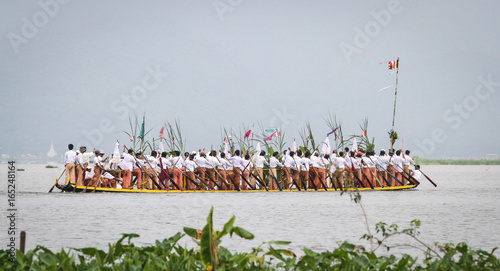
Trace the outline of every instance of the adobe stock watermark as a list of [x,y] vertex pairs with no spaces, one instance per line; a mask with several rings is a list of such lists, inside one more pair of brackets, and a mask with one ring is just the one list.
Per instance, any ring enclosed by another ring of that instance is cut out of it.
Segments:
[[[479,83],[474,90],[473,93],[464,98],[461,103],[454,103],[451,108],[446,110],[443,114],[442,119],[453,130],[455,130],[462,126],[464,120],[470,118],[476,110],[480,107],[481,103],[489,99],[494,94],[495,94],[500,86],[500,81],[495,82],[491,73],[486,79],[482,76],[478,76]],[[418,149],[413,151],[415,156],[423,157],[432,155],[434,153],[437,144],[441,144],[447,141],[448,137],[447,132],[442,128],[434,128],[431,132],[430,137],[422,140],[416,139],[415,143]]]
[[72,0],[41,0],[37,2],[41,9],[34,13],[30,18],[24,17],[20,18],[23,23],[22,27],[18,33],[13,32],[9,32],[6,36],[10,43],[15,53],[19,53],[19,48],[21,44],[28,44],[30,40],[34,38],[39,32],[41,28],[45,27],[48,23],[50,19],[48,18],[53,18],[59,13],[61,5],[66,5]]
[[383,28],[387,28],[391,22],[393,16],[398,14],[402,12],[403,8],[399,0],[389,0],[387,3],[387,8],[383,10],[377,11],[371,11],[370,14],[373,18],[373,20],[368,21],[365,25],[363,29],[356,27],[353,28],[355,34],[353,40],[353,44],[342,42],[339,45],[340,48],[348,64],[352,63],[352,58],[353,54],[360,54],[362,50],[371,44],[373,38],[379,36]]
[[[159,64],[154,68],[150,66],[146,67],[147,74],[143,78],[141,83],[131,88],[129,92],[123,93],[119,99],[115,100],[111,103],[111,111],[117,114],[117,117],[121,119],[126,119],[129,115],[139,104],[145,100],[149,92],[157,88],[169,74],[161,71]],[[78,146],[98,146],[102,141],[105,135],[111,134],[117,131],[110,118],[102,118],[99,123],[98,128],[94,128],[90,130],[83,129],[82,132],[86,139],[76,145]]]
[[280,112],[279,110],[274,108],[272,111],[274,116],[269,120],[268,127],[277,127],[290,124],[290,122],[296,118],[296,115],[287,113],[287,108],[285,105]]
[[214,1],[213,2],[213,6],[220,20],[223,21],[224,19],[224,15],[225,13],[234,11],[236,7],[240,5],[243,1],[244,0],[216,0]]

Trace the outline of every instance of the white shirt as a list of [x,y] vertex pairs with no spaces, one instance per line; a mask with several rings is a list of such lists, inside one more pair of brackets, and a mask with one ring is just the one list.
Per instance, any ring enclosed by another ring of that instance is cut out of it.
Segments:
[[301,159],[302,165],[302,171],[309,171],[311,164],[311,160],[308,158],[305,157]]
[[205,158],[201,156],[198,156],[197,158],[196,156],[194,160],[197,165],[198,166],[202,168],[213,168],[210,164],[208,160]]
[[264,166],[264,164],[269,165],[269,164],[266,160],[264,156],[259,156],[261,155],[254,157],[254,164],[256,168],[263,168]]
[[77,157],[79,161],[80,164],[82,165],[90,162],[90,158],[95,154],[92,152],[88,152],[84,153],[78,153]]
[[233,165],[236,169],[237,168],[243,169],[243,164],[244,160],[239,156],[233,156],[229,158],[229,160]]
[[123,159],[120,164],[120,168],[123,170],[128,170],[132,171],[133,167],[134,163],[135,165],[135,160],[133,156],[127,153],[124,153],[123,155]]
[[75,151],[71,150],[70,150],[65,153],[65,165],[68,164],[74,164],[76,162],[77,154]]
[[283,164],[279,162],[279,160],[277,158],[273,157],[270,158],[269,167],[271,168],[275,168],[279,165],[281,167],[283,167]]
[[418,181],[420,178],[422,174],[420,171],[421,170],[414,170],[411,172],[411,176]]
[[285,167],[293,167],[294,163],[294,159],[288,154],[288,151],[284,158],[283,159],[284,163],[283,163]]
[[232,165],[229,161],[224,158],[220,158],[220,163],[221,165],[217,168],[224,170],[230,170],[232,169]]
[[152,168],[156,169],[158,161],[155,157],[147,155],[145,155],[145,164],[146,168]]
[[317,168],[324,169],[326,168],[326,160],[322,157],[318,157],[317,162]]
[[242,169],[242,171],[248,171],[253,167],[253,163],[249,160],[243,160]]
[[95,165],[101,167],[103,167],[103,163],[102,162],[103,158],[102,157],[98,155],[99,156],[95,156],[93,160]]
[[[172,165],[168,159],[169,158],[163,157],[159,157],[157,163],[158,161],[158,165],[164,169],[166,169],[172,167]],[[161,172],[160,170],[159,172]]]
[[174,167],[180,169],[182,169],[185,165],[185,163],[182,157],[178,156],[174,157],[173,156],[170,160],[170,162],[173,166]]
[[342,157],[336,157],[334,158],[338,168],[340,169],[344,169],[345,167],[346,160]]
[[373,168],[375,167],[375,163],[368,157],[364,156],[366,157],[362,157],[362,167],[365,168]]
[[414,165],[415,165],[415,163],[412,158],[408,155],[405,155],[404,161],[403,164],[407,166]]
[[196,163],[195,165],[194,161],[190,160],[186,160],[185,163],[186,171],[190,172],[194,172],[196,168]]
[[400,156],[393,156],[392,163],[393,161],[395,171],[398,172],[402,172],[403,170],[403,165],[404,159]]
[[300,171],[301,169],[302,159],[296,155],[294,155],[291,166],[291,168],[295,170],[299,170]]
[[207,168],[214,168],[218,166],[222,166],[222,165],[217,158],[218,157],[211,156],[209,156],[205,159],[207,160],[209,164],[208,163]]
[[386,155],[382,155],[384,156],[377,156],[373,158],[377,159],[380,165],[383,170],[387,170],[387,166],[390,164],[389,161],[389,157]]

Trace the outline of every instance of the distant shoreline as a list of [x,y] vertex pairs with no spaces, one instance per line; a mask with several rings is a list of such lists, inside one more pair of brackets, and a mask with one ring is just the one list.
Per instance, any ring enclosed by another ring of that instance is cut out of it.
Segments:
[[415,157],[414,160],[416,164],[425,165],[500,165],[500,160],[477,159],[432,159],[417,157]]

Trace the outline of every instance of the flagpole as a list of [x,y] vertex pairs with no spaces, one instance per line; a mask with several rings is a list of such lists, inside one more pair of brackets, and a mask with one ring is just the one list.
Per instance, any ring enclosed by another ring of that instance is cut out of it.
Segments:
[[[391,135],[395,134],[394,133],[395,117],[396,110],[397,92],[398,82],[399,64],[399,56],[397,59],[396,66],[397,64],[396,72],[396,76],[395,93],[395,98],[394,102],[393,117],[392,124]],[[391,150],[393,150],[393,146],[391,144]]]

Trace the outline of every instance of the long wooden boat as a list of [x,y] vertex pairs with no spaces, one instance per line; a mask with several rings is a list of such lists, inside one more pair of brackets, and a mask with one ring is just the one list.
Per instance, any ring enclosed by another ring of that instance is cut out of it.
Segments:
[[[80,186],[64,185],[56,184],[56,187],[62,191],[60,192],[101,192],[124,193],[244,193],[263,192],[261,193],[269,192],[330,192],[334,191],[341,192],[341,189],[327,188],[327,190],[323,189],[319,189],[316,191],[312,188],[304,189],[299,190],[295,188],[294,189],[272,190],[267,191],[265,190],[196,190],[149,190],[143,189],[143,190],[135,188],[131,189],[113,188],[94,187],[86,186]],[[374,187],[372,190],[370,187],[362,188],[346,188],[345,192],[346,191],[356,191],[354,190],[363,191],[395,191],[411,189],[416,188],[419,184],[415,185],[398,186],[384,187]]]

